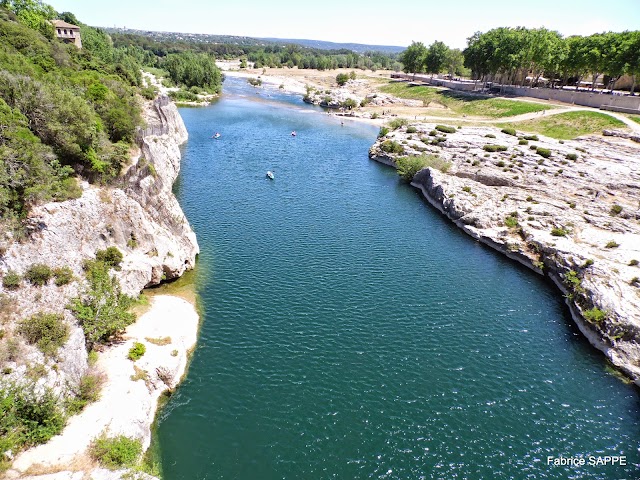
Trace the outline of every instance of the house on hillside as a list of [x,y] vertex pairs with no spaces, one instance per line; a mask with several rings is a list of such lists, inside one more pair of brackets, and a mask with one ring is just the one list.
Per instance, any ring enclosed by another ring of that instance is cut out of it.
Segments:
[[77,48],[82,48],[81,38],[80,31],[80,27],[66,22],[62,20],[53,20],[52,23],[54,25],[55,33],[58,38],[62,40],[66,43],[73,43]]

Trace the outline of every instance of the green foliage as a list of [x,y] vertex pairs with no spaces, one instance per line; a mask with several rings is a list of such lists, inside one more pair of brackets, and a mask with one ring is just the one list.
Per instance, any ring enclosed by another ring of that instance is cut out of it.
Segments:
[[445,133],[455,133],[457,128],[448,126],[443,125],[436,125],[435,130]]
[[378,138],[380,138],[386,136],[389,132],[389,128],[382,126],[384,127],[380,127],[378,134]]
[[59,405],[56,397],[52,391],[48,389],[40,393],[36,393],[34,387],[28,387],[13,385],[3,385],[0,389],[0,457],[10,449],[14,455],[23,449],[43,443],[62,431],[65,423],[65,416]]
[[504,221],[505,225],[509,228],[516,228],[518,225],[517,212],[513,212],[513,213],[506,217]]
[[528,145],[528,140],[524,139],[520,139],[519,141],[519,145]]
[[88,286],[80,297],[74,298],[68,307],[75,315],[84,332],[88,348],[92,348],[94,344],[107,342],[112,337],[121,332],[129,325],[135,321],[135,315],[127,310],[133,305],[134,299],[121,293],[119,283],[116,278],[112,278],[109,274],[109,265],[99,260],[86,262]]
[[623,207],[621,205],[615,204],[611,206],[610,213],[612,216],[616,216],[618,215],[623,211]]
[[573,153],[569,153],[565,155],[568,160],[576,161],[577,159],[577,154]]
[[516,130],[513,128],[507,128],[509,127],[501,129],[501,132],[512,136],[517,136]]
[[262,79],[258,78],[251,77],[246,81],[253,86],[261,86],[262,84]]
[[123,255],[121,251],[115,246],[111,246],[106,249],[96,251],[96,261],[103,263],[107,266],[117,269],[119,268],[123,259]]
[[134,342],[133,346],[130,349],[128,353],[128,359],[135,361],[139,359],[145,354],[146,350],[146,349],[145,345],[139,342]]
[[47,284],[53,275],[53,273],[50,267],[44,264],[32,264],[24,274],[24,278],[30,283],[35,286],[43,286]]
[[551,229],[551,235],[554,236],[562,237],[566,236],[569,232],[566,229],[558,227],[555,227]]
[[486,133],[485,138],[494,138],[495,140],[496,136],[493,134],[487,134]]
[[435,168],[445,173],[447,172],[451,165],[451,163],[446,161],[435,155],[423,155],[419,156],[413,156],[397,158],[395,162],[398,174],[406,181],[411,181],[417,172],[425,168]]
[[182,85],[188,88],[193,86],[197,86],[213,93],[220,93],[222,82],[222,74],[215,64],[215,58],[205,53],[196,53],[189,51],[168,55],[161,65],[168,73],[170,78],[178,85]]
[[549,158],[551,155],[551,150],[545,148],[539,147],[536,148],[536,153],[541,156],[545,158]]
[[417,128],[413,126],[408,126],[406,130],[406,133],[410,134],[417,133]]
[[628,265],[631,266],[636,266],[640,263],[639,262],[637,259],[634,259],[630,260],[630,261]]
[[395,154],[404,154],[404,147],[400,144],[392,140],[386,140],[379,146],[383,152]]
[[583,311],[583,317],[589,322],[595,324],[599,324],[603,322],[607,317],[607,313],[604,311],[594,306],[593,308]]
[[406,126],[410,123],[409,122],[408,119],[404,118],[396,118],[388,122],[388,126],[393,130],[395,130],[401,127]]
[[54,281],[56,286],[62,286],[70,283],[73,279],[73,272],[69,267],[65,266],[53,269],[52,273],[54,277]]
[[103,466],[110,469],[116,469],[122,467],[132,467],[136,463],[142,452],[142,445],[140,440],[129,438],[123,435],[111,438],[103,436],[94,440],[91,445],[90,450],[91,457]]
[[39,349],[46,355],[54,355],[58,350],[67,340],[69,336],[69,326],[65,323],[62,314],[56,314],[40,312],[19,323],[18,328],[18,332],[25,337],[26,341],[30,344],[36,344]]
[[616,248],[620,246],[619,245],[616,241],[612,240],[605,245],[605,248],[610,249]]
[[346,84],[349,80],[349,75],[345,73],[339,73],[336,77],[336,83],[340,86],[342,86]]
[[14,290],[19,288],[22,277],[16,272],[10,269],[3,277],[3,287],[10,290]]
[[341,105],[343,108],[351,110],[352,109],[358,106],[357,102],[352,98],[348,98],[342,102]]
[[508,150],[508,147],[500,145],[488,144],[483,146],[483,150],[487,151],[488,152],[495,152],[504,151]]
[[65,401],[68,414],[76,414],[82,411],[87,404],[97,401],[100,398],[102,385],[104,381],[104,377],[96,373],[87,373],[81,377],[77,387],[72,389],[73,396],[72,396]]
[[169,92],[169,96],[175,101],[180,102],[195,102],[199,101],[199,96],[189,91],[184,89],[174,90]]
[[539,141],[539,137],[536,135],[525,135],[524,138],[525,140],[534,141]]

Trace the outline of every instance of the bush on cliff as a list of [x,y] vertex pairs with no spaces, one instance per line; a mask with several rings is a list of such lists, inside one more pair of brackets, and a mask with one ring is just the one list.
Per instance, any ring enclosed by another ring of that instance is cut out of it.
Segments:
[[36,392],[33,386],[29,387],[14,385],[5,385],[0,388],[0,472],[9,467],[4,453],[10,450],[14,456],[23,449],[43,443],[62,431],[66,421],[64,413],[58,403],[57,398],[51,390],[47,389],[43,392]]
[[24,320],[18,324],[18,332],[25,337],[26,341],[30,344],[34,344],[46,355],[54,355],[58,350],[67,340],[69,336],[69,327],[64,321],[63,315],[59,314],[39,312]]
[[395,160],[396,164],[397,172],[404,180],[409,182],[412,180],[416,173],[425,168],[435,168],[445,173],[451,166],[450,162],[448,162],[435,155],[422,155],[418,156],[402,157]]
[[93,459],[100,463],[103,466],[110,469],[116,469],[122,467],[133,467],[142,453],[142,445],[140,440],[130,438],[122,435],[116,437],[110,438],[103,436],[94,440],[90,447],[90,453]]
[[130,297],[121,293],[120,285],[117,279],[109,274],[110,266],[101,260],[85,262],[88,286],[79,297],[73,298],[68,307],[76,317],[84,332],[88,349],[91,350],[94,344],[107,342],[115,335],[119,334],[129,325],[135,321],[135,315],[128,311],[135,301]]

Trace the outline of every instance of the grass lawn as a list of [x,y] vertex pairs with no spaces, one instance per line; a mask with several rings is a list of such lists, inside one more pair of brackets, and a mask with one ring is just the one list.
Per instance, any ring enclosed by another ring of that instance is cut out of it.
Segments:
[[630,118],[634,121],[638,123],[640,123],[640,116],[630,115]]
[[572,139],[581,135],[596,133],[601,133],[603,129],[612,128],[622,128],[627,127],[623,122],[604,113],[587,111],[573,111],[516,123],[504,124],[498,125],[501,127],[511,127],[519,131],[533,132],[558,139]]
[[404,82],[394,82],[380,87],[381,91],[397,97],[418,100],[422,100],[425,106],[432,102],[437,102],[444,105],[458,114],[496,118],[501,118],[552,109],[554,106],[514,100],[501,99],[479,95],[474,95],[426,86],[411,86]]

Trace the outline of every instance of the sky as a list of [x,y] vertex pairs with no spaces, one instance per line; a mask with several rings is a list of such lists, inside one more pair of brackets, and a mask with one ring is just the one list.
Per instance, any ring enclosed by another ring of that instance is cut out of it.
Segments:
[[320,40],[369,44],[406,46],[415,40],[428,45],[439,39],[452,48],[464,48],[468,37],[476,31],[484,31],[501,26],[537,28],[543,26],[567,36],[576,34],[583,35],[605,31],[640,30],[640,0],[409,0],[397,1],[361,0],[215,0],[43,0],[59,12],[70,11],[82,22],[93,26],[130,28],[134,29],[191,33]]

